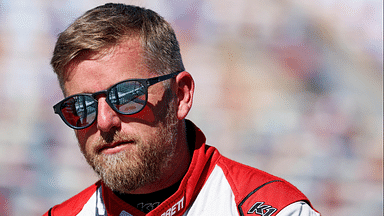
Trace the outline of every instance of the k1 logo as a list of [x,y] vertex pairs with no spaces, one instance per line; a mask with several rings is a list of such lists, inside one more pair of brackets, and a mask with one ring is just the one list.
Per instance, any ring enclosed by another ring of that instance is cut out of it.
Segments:
[[249,210],[247,213],[248,214],[255,214],[263,216],[271,216],[275,211],[276,213],[277,209],[272,207],[273,206],[268,205],[264,205],[263,206],[264,202],[256,202]]

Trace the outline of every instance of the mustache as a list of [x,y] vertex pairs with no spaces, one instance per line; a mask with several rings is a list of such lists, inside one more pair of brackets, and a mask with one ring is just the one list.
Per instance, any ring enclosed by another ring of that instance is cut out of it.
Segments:
[[106,132],[101,132],[100,136],[97,142],[99,143],[110,144],[114,142],[114,141],[117,137],[121,137],[122,136],[120,132],[117,131],[117,129],[111,129],[110,131]]
[[128,134],[121,132],[115,129],[107,132],[102,132],[97,140],[93,143],[94,148],[98,153],[103,147],[107,146],[112,145],[116,143],[122,142],[126,142],[137,143],[140,139],[140,137],[136,135]]

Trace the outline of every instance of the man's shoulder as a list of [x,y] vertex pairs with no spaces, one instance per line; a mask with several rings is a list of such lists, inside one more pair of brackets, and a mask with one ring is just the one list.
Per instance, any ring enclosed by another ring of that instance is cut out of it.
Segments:
[[217,164],[223,171],[227,178],[234,183],[238,183],[246,181],[250,181],[245,185],[262,185],[269,182],[273,181],[286,182],[284,179],[278,177],[261,170],[230,159],[224,156],[221,156],[217,162]]
[[293,185],[285,180],[263,171],[247,165],[234,161],[223,156],[216,162],[221,169],[233,192],[239,210],[245,213],[249,212],[254,213],[264,208],[263,212],[278,212],[288,205],[295,202],[302,201],[309,203],[309,201],[305,195]]
[[50,209],[47,213],[44,214],[44,216],[48,216],[52,215],[56,216],[67,215],[75,215],[82,210],[83,207],[96,191],[101,184],[100,180],[94,184],[85,189],[79,193],[60,204],[56,205]]

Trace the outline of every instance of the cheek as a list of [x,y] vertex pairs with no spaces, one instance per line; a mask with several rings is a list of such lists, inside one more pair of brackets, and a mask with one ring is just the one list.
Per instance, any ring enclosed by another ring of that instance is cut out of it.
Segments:
[[88,128],[81,130],[75,131],[76,136],[78,140],[79,146],[82,152],[85,153],[89,147],[86,143],[92,139],[92,134],[96,134],[94,132],[90,132],[96,127],[92,126],[89,128]]
[[143,110],[138,113],[132,115],[126,116],[122,116],[123,120],[125,118],[130,118],[139,120],[143,122],[150,123],[154,123],[155,121],[155,117],[153,111],[150,107],[152,107],[148,102],[147,104]]

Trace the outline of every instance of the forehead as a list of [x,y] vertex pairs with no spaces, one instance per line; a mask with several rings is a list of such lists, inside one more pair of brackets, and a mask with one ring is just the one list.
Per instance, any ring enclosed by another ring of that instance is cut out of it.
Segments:
[[66,69],[66,77],[64,80],[64,85],[67,96],[72,94],[89,92],[90,93],[103,90],[116,83],[123,80],[148,77],[148,69],[146,68],[143,56],[143,50],[139,39],[127,39],[116,45],[115,46],[107,47],[98,52],[84,52],[69,63]]

